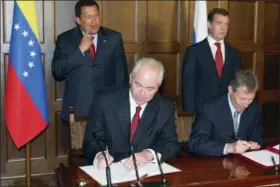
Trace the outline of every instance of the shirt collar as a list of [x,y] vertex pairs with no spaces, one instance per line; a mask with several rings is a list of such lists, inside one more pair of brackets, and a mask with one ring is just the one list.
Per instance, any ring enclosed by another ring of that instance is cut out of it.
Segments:
[[[135,101],[133,97],[132,96],[131,90],[129,90],[129,97],[130,105],[136,108],[138,106],[139,106]],[[142,107],[140,108],[144,109],[146,107],[147,103],[146,103],[140,106]]]
[[228,94],[228,100],[231,112],[233,114],[235,111],[236,110],[233,105],[230,98],[230,94]]
[[224,40],[217,41],[210,35],[208,35],[207,38],[208,41],[210,46],[216,45],[215,44],[216,42],[220,42],[222,46],[223,44],[224,46]]

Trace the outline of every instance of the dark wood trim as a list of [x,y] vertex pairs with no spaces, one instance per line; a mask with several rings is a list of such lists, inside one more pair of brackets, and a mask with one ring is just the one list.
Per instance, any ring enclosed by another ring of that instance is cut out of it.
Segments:
[[280,102],[280,90],[278,89],[274,89],[276,90],[264,90],[260,93],[262,100],[263,103],[274,102]]

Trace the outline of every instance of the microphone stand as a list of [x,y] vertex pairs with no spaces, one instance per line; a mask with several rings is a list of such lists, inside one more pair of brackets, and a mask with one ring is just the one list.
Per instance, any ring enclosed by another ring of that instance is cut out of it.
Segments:
[[136,162],[135,154],[133,146],[131,146],[131,152],[133,160],[137,182],[136,187],[168,187],[169,185],[168,181],[165,179],[161,165],[159,159],[157,155],[157,152],[155,152],[157,161],[157,163],[159,167],[160,172],[162,181],[160,182],[147,182],[141,183],[139,176],[138,168]]
[[160,171],[162,182],[162,187],[168,187],[169,185],[169,183],[166,179],[164,175],[163,169],[162,168],[161,163],[158,156],[157,152],[155,151],[156,158],[158,166]]
[[137,187],[143,187],[142,183],[141,182],[139,177],[138,168],[136,162],[136,160],[134,150],[132,145],[131,148],[131,152],[133,160],[134,167],[137,181]]
[[113,187],[111,179],[111,175],[110,166],[109,166],[107,158],[104,152],[101,147],[101,146],[99,141],[96,137],[94,133],[93,136],[95,139],[97,143],[98,148],[100,149],[102,155],[104,156],[106,165],[106,175],[107,183],[107,187]]

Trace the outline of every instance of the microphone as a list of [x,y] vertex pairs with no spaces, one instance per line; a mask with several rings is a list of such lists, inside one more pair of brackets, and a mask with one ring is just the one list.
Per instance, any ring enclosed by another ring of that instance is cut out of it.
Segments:
[[140,180],[139,175],[138,168],[136,163],[136,159],[133,146],[130,147],[133,160],[134,167],[136,176],[137,184],[138,187],[143,187],[143,186]]
[[157,153],[154,149],[155,153],[157,162],[160,172],[162,181],[162,185],[160,186],[164,187],[168,187],[169,185],[169,183],[166,179],[164,175],[164,174],[161,164],[163,163],[161,162],[160,161]]
[[137,182],[137,184],[133,186],[140,187],[168,187],[169,185],[169,184],[165,178],[163,172],[161,165],[159,161],[159,159],[156,152],[155,152],[158,165],[160,170],[162,181],[160,182],[147,182],[141,183],[139,176],[138,168],[136,162],[135,154],[133,146],[131,146],[130,149],[131,149],[131,153],[133,160]]
[[102,148],[99,141],[93,132],[93,136],[96,141],[97,145],[100,150],[102,155],[104,156],[106,165],[106,173],[107,187],[113,187],[111,179],[111,173],[107,158],[103,150],[102,149]]

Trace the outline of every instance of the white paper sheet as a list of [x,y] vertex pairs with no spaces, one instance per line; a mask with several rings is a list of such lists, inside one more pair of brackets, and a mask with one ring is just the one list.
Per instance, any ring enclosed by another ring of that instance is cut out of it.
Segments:
[[[119,162],[110,165],[112,183],[114,184],[124,182],[137,180],[136,179],[135,171],[128,172],[123,166],[123,164]],[[83,166],[79,168],[82,170],[90,176],[100,184],[104,186],[105,185],[107,185],[106,174],[106,170],[104,169],[98,169],[96,166],[93,165],[89,166]],[[144,176],[149,177],[157,175],[161,175],[157,164],[153,163],[148,163],[147,165],[142,168],[139,169],[139,176],[140,178]],[[162,167],[164,174],[169,173],[178,172],[182,171],[166,163],[162,163]]]
[[276,145],[272,148],[279,150],[280,150],[280,144]]
[[264,166],[273,166],[272,158],[270,157],[274,157],[274,158],[276,165],[279,165],[279,158],[280,160],[279,154],[277,154],[267,150],[260,150],[256,151],[253,151],[242,154],[243,156],[248,158],[258,163],[259,163]]

